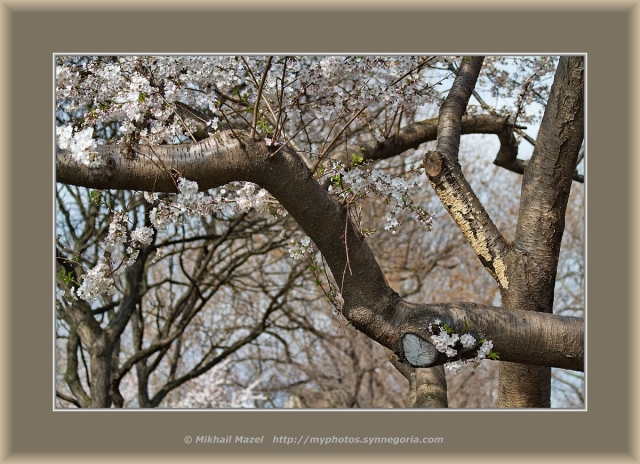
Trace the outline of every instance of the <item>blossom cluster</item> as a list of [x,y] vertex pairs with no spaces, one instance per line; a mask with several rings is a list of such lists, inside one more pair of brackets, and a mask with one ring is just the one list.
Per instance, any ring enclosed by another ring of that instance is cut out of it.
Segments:
[[264,189],[260,189],[257,185],[249,182],[245,182],[243,187],[236,192],[237,196],[235,200],[236,209],[243,212],[247,212],[253,208],[254,209],[261,214],[270,215],[269,207],[270,199],[268,192]]
[[[400,109],[408,116],[421,105],[431,102],[439,94],[432,85],[433,77],[424,66],[440,59],[417,56],[326,56],[272,57],[271,68],[264,82],[256,82],[255,77],[264,75],[267,57],[261,56],[60,56],[56,57],[56,108],[69,114],[83,112],[82,127],[100,129],[117,123],[119,137],[138,132],[148,138],[151,143],[179,143],[189,139],[195,123],[193,118],[176,118],[177,103],[187,105],[205,115],[207,127],[216,131],[220,119],[232,117],[245,111],[245,107],[254,107],[258,87],[262,85],[262,97],[273,108],[279,108],[291,134],[316,118],[318,126],[310,125],[309,130],[319,132],[323,123],[343,118],[362,108],[371,108],[371,114],[379,113],[378,108],[390,109],[382,116],[387,123],[390,114]],[[382,134],[377,128],[370,133],[379,139]]]
[[107,236],[103,242],[103,247],[106,252],[111,252],[115,251],[117,247],[125,242],[127,238],[126,214],[117,212],[115,212],[109,227],[109,231]]
[[167,256],[169,250],[165,247],[160,247],[156,249],[156,252],[154,257],[151,262],[151,264],[155,264],[156,263],[166,256]]
[[[216,198],[207,195],[203,192],[199,192],[197,182],[191,181],[181,177],[177,181],[179,193],[173,197],[171,202],[160,202],[150,213],[150,219],[153,226],[159,231],[166,230],[169,225],[173,223],[178,224],[184,223],[185,217],[190,217],[208,215],[218,210],[224,202],[220,193]],[[145,198],[148,202],[153,203],[159,198],[155,195],[151,194],[146,194]]]
[[487,357],[491,351],[493,347],[493,345],[492,341],[484,341],[478,350],[477,355],[478,358],[483,359]]
[[[431,102],[437,94],[423,74],[417,72],[420,62],[427,60],[427,57],[403,56],[362,56],[358,57],[340,56],[327,56],[319,57],[308,56],[296,58],[290,65],[297,74],[300,88],[310,97],[319,97],[315,106],[315,112],[321,121],[330,121],[348,112],[353,108],[361,108],[376,104],[394,108],[402,107],[407,109]],[[299,107],[293,105],[287,109],[288,118],[294,120],[299,119]]]
[[259,378],[246,387],[240,390],[229,387],[237,383],[232,370],[229,369],[230,359],[226,359],[212,368],[204,374],[190,381],[188,392],[172,407],[183,408],[254,408],[257,401],[267,399],[264,395],[255,391],[261,382]]
[[[448,358],[453,358],[458,354],[458,350],[453,347],[459,345],[466,349],[470,349],[476,346],[477,340],[469,333],[458,334],[444,324],[437,318],[433,323],[429,322],[426,327],[431,334],[430,339],[438,351],[446,354]],[[472,364],[474,368],[478,366],[480,361],[489,356],[493,347],[492,341],[482,340],[479,347],[475,358],[467,360],[456,360],[445,364],[446,368],[455,373],[459,372],[466,364]]]
[[[264,82],[257,82],[254,77],[265,75],[267,56],[124,56],[56,56],[56,108],[68,114],[83,114],[79,120],[82,130],[95,129],[98,138],[117,138],[137,132],[153,143],[179,143],[189,140],[196,123],[193,118],[176,117],[179,103],[203,113],[208,129],[217,130],[219,120],[232,118],[256,106],[257,90],[262,83],[262,99],[281,112],[277,117],[286,120],[285,132],[292,134],[313,121],[307,132],[320,134],[319,140],[325,140],[323,131],[360,110],[367,109],[354,124],[362,128],[370,127],[369,134],[380,142],[400,111],[406,120],[419,113],[422,105],[439,102],[441,98],[436,85],[452,76],[450,65],[461,58],[444,56],[274,56]],[[558,58],[541,56],[515,57],[486,57],[478,87],[479,91],[485,93],[502,91],[500,101],[508,105],[495,109],[501,114],[515,115],[521,104],[528,108],[548,95],[548,77],[555,67]],[[99,162],[90,149],[79,150],[87,164]],[[116,135],[104,130],[115,122],[118,129]],[[521,94],[525,82],[528,89],[517,103],[512,96]],[[519,114],[518,121],[530,121],[528,114]],[[316,141],[310,141],[309,151],[317,150]]]
[[129,240],[126,224],[127,217],[125,213],[115,212],[112,221],[109,226],[108,234],[102,243],[104,252],[101,261],[93,268],[89,270],[82,276],[80,285],[77,291],[77,296],[87,301],[94,301],[100,295],[104,294],[108,296],[115,293],[114,280],[109,276],[112,272],[110,264],[110,257],[119,247],[129,241],[121,264],[127,267],[133,265],[139,254],[140,248],[150,244],[153,239],[153,229],[145,226],[137,228],[131,232]]
[[139,244],[143,246],[149,245],[153,239],[153,230],[149,227],[140,227],[136,229],[131,233],[131,240],[133,244]]
[[403,176],[392,177],[389,173],[376,169],[371,169],[366,165],[349,167],[341,163],[337,167],[337,176],[340,180],[339,184],[343,189],[340,195],[341,200],[348,201],[358,198],[366,198],[371,195],[382,197],[390,207],[384,217],[386,221],[384,228],[395,233],[399,225],[398,216],[405,210],[412,212],[416,221],[430,229],[433,221],[433,216],[415,204],[412,199],[423,184],[420,174],[412,170],[405,172]]
[[[81,110],[86,112],[83,123],[87,127],[97,128],[113,122],[118,122],[119,135],[126,135],[138,130],[153,143],[169,142],[174,143],[189,136],[189,131],[194,130],[193,121],[176,118],[174,102],[180,102],[195,108],[208,110],[211,117],[207,124],[213,129],[217,124],[217,119],[219,95],[211,90],[211,82],[215,82],[218,90],[228,92],[243,81],[240,75],[240,65],[233,56],[128,56],[108,57],[58,56],[56,62],[56,96],[57,108],[69,113]],[[144,120],[143,129],[137,129]]]
[[308,237],[304,237],[299,243],[294,240],[296,239],[291,239],[290,243],[289,254],[293,259],[298,260],[310,255],[313,251],[313,248],[311,244],[311,239]]
[[59,148],[69,150],[73,158],[85,165],[93,168],[101,166],[103,162],[95,150],[97,145],[93,135],[94,129],[90,127],[74,132],[71,125],[61,126],[56,128],[57,141]]
[[140,227],[131,232],[130,246],[126,248],[126,257],[123,264],[127,267],[133,264],[137,258],[141,247],[151,244],[153,237],[153,229],[145,226],[144,227]]
[[85,273],[82,278],[82,283],[77,290],[77,296],[87,301],[94,301],[99,296],[103,294],[107,295],[111,295],[115,293],[114,280],[108,276],[110,271],[110,267],[106,262],[102,261],[96,266]]
[[[113,257],[121,247],[126,246],[120,265],[126,267],[132,265],[138,257],[141,248],[152,243],[154,230],[163,231],[171,224],[180,224],[188,217],[208,215],[225,207],[229,209],[228,203],[235,203],[233,210],[247,212],[251,207],[266,215],[284,215],[285,211],[277,202],[271,201],[267,191],[251,183],[234,182],[233,187],[240,187],[235,193],[235,199],[226,199],[227,190],[223,188],[218,190],[218,194],[214,197],[198,191],[198,183],[181,177],[176,180],[179,192],[161,201],[158,193],[144,192],[144,199],[151,204],[158,202],[157,206],[152,209],[149,215],[153,227],[139,227],[129,233],[127,226],[128,216],[123,212],[114,212],[107,236],[102,243],[103,255],[99,264],[84,274],[77,292],[77,296],[92,302],[101,294],[111,295],[115,292],[113,279],[109,276],[112,271]],[[311,252],[310,238],[306,237],[302,241],[300,247],[289,253],[297,259]],[[158,248],[152,263],[156,263],[169,252],[165,248]],[[274,207],[269,209],[269,203],[275,203]],[[76,296],[72,291],[72,297]]]

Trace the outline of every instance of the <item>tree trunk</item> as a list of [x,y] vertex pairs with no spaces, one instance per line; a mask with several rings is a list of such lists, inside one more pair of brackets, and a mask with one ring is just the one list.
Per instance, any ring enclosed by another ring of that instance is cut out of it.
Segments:
[[101,337],[97,338],[90,350],[91,392],[91,408],[109,408],[111,404],[111,397],[110,393],[111,381],[112,353],[113,349],[106,342],[103,334]]
[[407,402],[407,408],[448,408],[447,385],[444,365],[437,366],[430,368],[414,368],[400,361],[396,355],[387,349],[387,354],[391,364],[409,381],[409,396]]
[[[508,286],[500,286],[503,307],[518,308],[551,314],[553,310],[555,282],[566,209],[578,154],[584,135],[584,61],[582,57],[561,57],[537,139],[535,148],[524,174],[520,210],[515,240],[506,258]],[[500,373],[498,406],[505,408],[535,407],[542,408],[550,407],[551,377],[551,368],[510,363],[500,363]],[[535,346],[540,340],[531,339],[530,343]]]

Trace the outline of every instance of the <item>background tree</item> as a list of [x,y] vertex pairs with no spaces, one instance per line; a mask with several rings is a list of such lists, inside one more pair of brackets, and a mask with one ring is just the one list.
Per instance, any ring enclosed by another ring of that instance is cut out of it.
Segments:
[[[91,205],[75,191],[79,214],[65,213],[67,231],[59,236],[58,259],[64,296],[59,306],[62,336],[67,337],[67,385],[73,396],[60,392],[59,397],[80,406],[105,407],[124,404],[117,391],[120,380],[136,365],[139,406],[157,406],[176,386],[205,373],[253,341],[252,356],[233,370],[244,391],[253,392],[255,375],[268,376],[278,362],[265,350],[267,337],[288,348],[291,338],[279,334],[290,329],[274,315],[281,310],[290,323],[321,340],[319,312],[304,296],[304,267],[288,260],[280,247],[297,233],[287,211],[310,240],[298,235],[290,251],[293,259],[316,254],[310,272],[331,304],[344,339],[339,348],[353,359],[353,383],[338,395],[346,406],[362,405],[359,397],[363,380],[369,375],[369,397],[377,396],[370,353],[355,347],[353,328],[387,348],[392,364],[410,381],[410,406],[447,406],[447,392],[443,364],[456,369],[475,355],[501,357],[497,405],[504,407],[549,407],[551,394],[551,367],[583,370],[583,319],[552,314],[561,241],[571,183],[583,181],[576,168],[582,157],[584,68],[582,57],[562,57],[557,61],[547,57],[502,58],[463,57],[60,57],[57,62],[58,130],[57,174],[59,183],[120,191],[91,195]],[[397,231],[409,212],[423,228],[431,225],[433,217],[414,200],[424,171],[438,198],[494,283],[476,303],[437,303],[444,292],[419,295],[433,267],[455,255],[457,237],[438,248],[425,243],[424,233],[407,231],[403,246],[388,250],[367,222],[383,216],[386,230]],[[496,134],[500,145],[494,164],[523,175],[519,211],[512,238],[502,229],[514,223],[493,222],[492,197],[474,193],[459,160],[461,134]],[[206,327],[201,318],[225,319],[230,328],[219,338],[185,329],[197,318],[192,327]],[[160,237],[176,253],[148,284]],[[75,354],[85,349],[89,358],[85,383],[73,373]],[[331,354],[329,347],[317,353],[304,348],[285,355],[289,362]],[[163,363],[164,384],[149,395],[149,375]],[[530,160],[517,158],[519,137],[535,145]],[[536,140],[525,133],[523,124],[535,124],[544,110]],[[427,103],[441,105],[437,118],[423,119]],[[368,211],[365,200],[377,196],[387,208]],[[121,343],[128,326],[133,348],[121,356]],[[62,211],[73,189],[61,186],[59,198]],[[449,92],[438,93],[435,88],[456,73]],[[576,295],[581,293],[579,277],[567,286]],[[310,310],[304,325],[297,315],[301,307]],[[113,280],[119,267],[126,268],[124,281]],[[388,269],[373,256],[388,254]],[[416,344],[423,350],[417,358],[408,351]],[[125,194],[123,188],[155,193]],[[102,233],[94,234],[100,213]],[[501,106],[487,104],[490,93]],[[473,94],[479,105],[467,106]],[[550,92],[545,82],[554,73]],[[498,98],[505,92],[517,98]]]

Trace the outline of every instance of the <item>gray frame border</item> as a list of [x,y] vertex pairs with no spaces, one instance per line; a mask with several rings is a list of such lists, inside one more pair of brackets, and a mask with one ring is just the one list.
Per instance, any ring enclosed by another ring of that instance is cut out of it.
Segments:
[[[376,449],[377,456],[388,460],[387,451],[408,458],[418,451],[431,460],[481,459],[514,459],[502,453],[527,453],[532,460],[552,458],[548,453],[562,452],[562,459],[589,460],[581,453],[599,451],[627,462],[638,462],[636,433],[637,403],[631,381],[636,385],[637,368],[632,361],[638,350],[631,330],[638,325],[629,303],[640,296],[634,285],[636,274],[630,265],[640,254],[627,227],[637,225],[636,208],[630,210],[638,194],[629,178],[638,168],[636,160],[623,154],[638,146],[637,117],[630,111],[638,106],[638,90],[630,86],[637,81],[637,28],[640,15],[637,3],[561,5],[546,15],[535,16],[545,5],[539,4],[515,23],[504,23],[502,32],[490,27],[506,14],[496,2],[493,15],[450,16],[447,23],[403,2],[382,17],[314,12],[309,24],[294,24],[286,14],[267,7],[269,15],[253,16],[246,12],[231,21],[219,6],[216,15],[199,14],[190,18],[177,13],[162,17],[129,13],[110,16],[117,3],[95,2],[104,9],[91,24],[79,21],[77,6],[5,1],[0,7],[3,71],[0,80],[1,117],[0,136],[2,155],[0,209],[6,226],[0,232],[0,253],[5,256],[0,291],[4,310],[0,312],[2,385],[0,391],[3,413],[0,456],[9,463],[21,457],[50,463],[57,458],[71,459],[67,452],[91,453],[91,459],[169,459],[206,460],[231,458],[220,448],[188,448],[167,422],[179,422],[180,433],[207,434],[215,434],[217,424],[224,423],[227,430],[253,426],[285,435],[303,429],[310,434],[344,434],[344,430],[360,431],[375,423],[376,412],[317,411],[285,416],[286,411],[264,414],[221,412],[194,414],[187,412],[129,414],[89,412],[81,415],[52,413],[50,406],[50,339],[50,244],[41,224],[50,212],[51,176],[46,172],[32,172],[32,158],[50,155],[51,136],[27,137],[32,127],[43,125],[51,130],[49,105],[41,105],[45,94],[50,94],[49,76],[35,74],[43,69],[37,62],[46,54],[45,67],[50,68],[51,51],[98,51],[91,41],[109,39],[104,51],[135,51],[256,52],[256,42],[265,50],[321,52],[437,52],[475,51],[481,45],[494,52],[526,52],[518,43],[523,30],[539,29],[545,32],[547,42],[580,18],[598,10],[598,21],[585,22],[592,28],[571,32],[566,39],[550,44],[536,37],[533,52],[587,52],[590,72],[601,63],[609,66],[608,89],[589,76],[590,180],[588,187],[589,234],[588,259],[590,263],[588,296],[590,324],[627,327],[627,339],[610,343],[616,354],[589,352],[589,411],[580,413],[552,412],[463,412],[442,416],[447,412],[426,412],[401,421],[386,413],[379,434],[405,435],[419,426],[424,435],[444,435],[446,447]],[[234,50],[208,45],[240,25],[249,30],[247,43],[235,43]],[[154,33],[186,28],[171,50],[152,41]],[[286,459],[303,450],[279,450],[278,456],[261,447],[259,456]],[[381,49],[374,35],[387,30],[397,41]],[[357,451],[370,460],[369,450],[333,447],[325,450],[341,453]],[[500,50],[483,44],[483,40],[496,43],[494,32],[506,37]],[[445,42],[452,50],[428,49],[416,44]],[[28,328],[23,322],[38,316],[48,323]],[[591,36],[608,38],[594,51]],[[613,112],[628,111],[629,115],[613,119]],[[103,26],[116,24],[113,37]],[[119,44],[127,40],[135,45],[127,50]],[[601,386],[603,376],[617,380]],[[598,307],[606,307],[610,314],[597,314]],[[134,7],[143,8],[144,1],[129,2]],[[585,435],[585,424],[592,426],[591,435]],[[268,40],[253,40],[268,32]],[[181,4],[181,11],[190,9],[188,4]],[[467,46],[451,45],[466,40]],[[563,440],[553,442],[559,432]],[[70,433],[74,439],[65,443]]]

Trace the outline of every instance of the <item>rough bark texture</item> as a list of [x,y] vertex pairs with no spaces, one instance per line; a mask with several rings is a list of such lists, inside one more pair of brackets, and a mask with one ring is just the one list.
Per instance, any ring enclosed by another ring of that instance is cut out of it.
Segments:
[[[524,173],[520,208],[515,241],[507,258],[508,272],[511,284],[508,288],[501,288],[503,306],[547,313],[553,312],[554,288],[567,204],[576,162],[584,134],[584,61],[582,57],[561,57],[537,139],[536,147]],[[550,407],[551,368],[501,363],[498,405],[502,407]],[[534,345],[540,342],[533,337],[528,343]]]
[[111,362],[112,348],[107,343],[104,335],[95,341],[90,350],[91,394],[91,408],[108,408],[111,404],[110,390],[111,376]]
[[[416,305],[403,302],[395,291],[390,288],[365,239],[348,220],[346,209],[313,178],[310,171],[293,151],[283,150],[274,156],[262,141],[252,141],[245,132],[235,131],[236,139],[230,130],[196,144],[171,147],[141,147],[133,160],[120,153],[119,147],[98,147],[109,161],[103,168],[91,170],[78,164],[65,151],[57,154],[57,181],[94,188],[112,188],[168,192],[177,190],[170,174],[177,172],[187,178],[198,182],[202,190],[237,180],[255,181],[275,196],[310,237],[323,254],[333,274],[341,281],[344,273],[343,297],[345,301],[343,315],[359,330],[402,357],[402,336],[409,331],[428,339],[425,322],[438,318],[453,327],[463,327],[465,319],[470,321],[479,337],[493,340],[495,349],[506,360],[525,362],[533,355],[520,349],[519,343],[531,334],[532,328],[551,350],[543,350],[535,363],[582,370],[582,344],[573,346],[563,342],[561,352],[557,343],[547,339],[547,333],[559,324],[572,335],[571,340],[576,340],[583,328],[583,319],[549,316],[529,327],[522,325],[511,328],[509,319],[520,312],[510,313],[498,308],[467,303],[426,305]],[[436,360],[436,364],[442,364],[448,360],[443,356]],[[348,230],[346,244],[344,234],[346,224]],[[350,271],[345,272],[348,259]],[[529,325],[529,318],[522,318]]]
[[440,365],[429,369],[417,369],[415,373],[415,391],[414,408],[448,408],[447,391],[447,386],[444,366]]
[[[526,165],[519,166],[524,170],[521,204],[515,242],[509,245],[495,226],[463,175],[458,160],[458,153],[463,114],[480,70],[482,56],[464,61],[460,68],[449,95],[441,107],[438,124],[438,142],[436,150],[426,153],[423,164],[432,186],[486,269],[497,280],[504,308],[517,308],[546,313],[552,313],[555,279],[567,203],[579,149],[583,141],[584,119],[584,66],[582,57],[561,57],[532,158]],[[503,362],[500,367],[499,407],[549,407],[551,370],[545,367],[524,366]],[[517,152],[503,131],[500,135],[501,149],[497,158],[498,163],[514,165]],[[532,332],[520,341],[535,352],[546,342],[539,339]],[[565,341],[574,336],[561,330],[556,335]],[[513,320],[517,326],[520,317]]]
[[402,362],[393,354],[388,352],[390,361],[402,375],[406,378],[409,383],[409,397],[406,404],[408,408],[448,408],[447,385],[444,366],[438,366],[430,368],[423,368],[419,369],[413,368]]
[[465,61],[460,68],[449,95],[441,107],[438,125],[438,143],[435,151],[430,151],[425,155],[423,163],[431,184],[441,201],[460,229],[487,271],[494,277],[501,288],[507,288],[509,283],[505,273],[504,259],[508,250],[507,244],[462,173],[458,157],[463,115],[475,85],[484,57],[475,57]]

